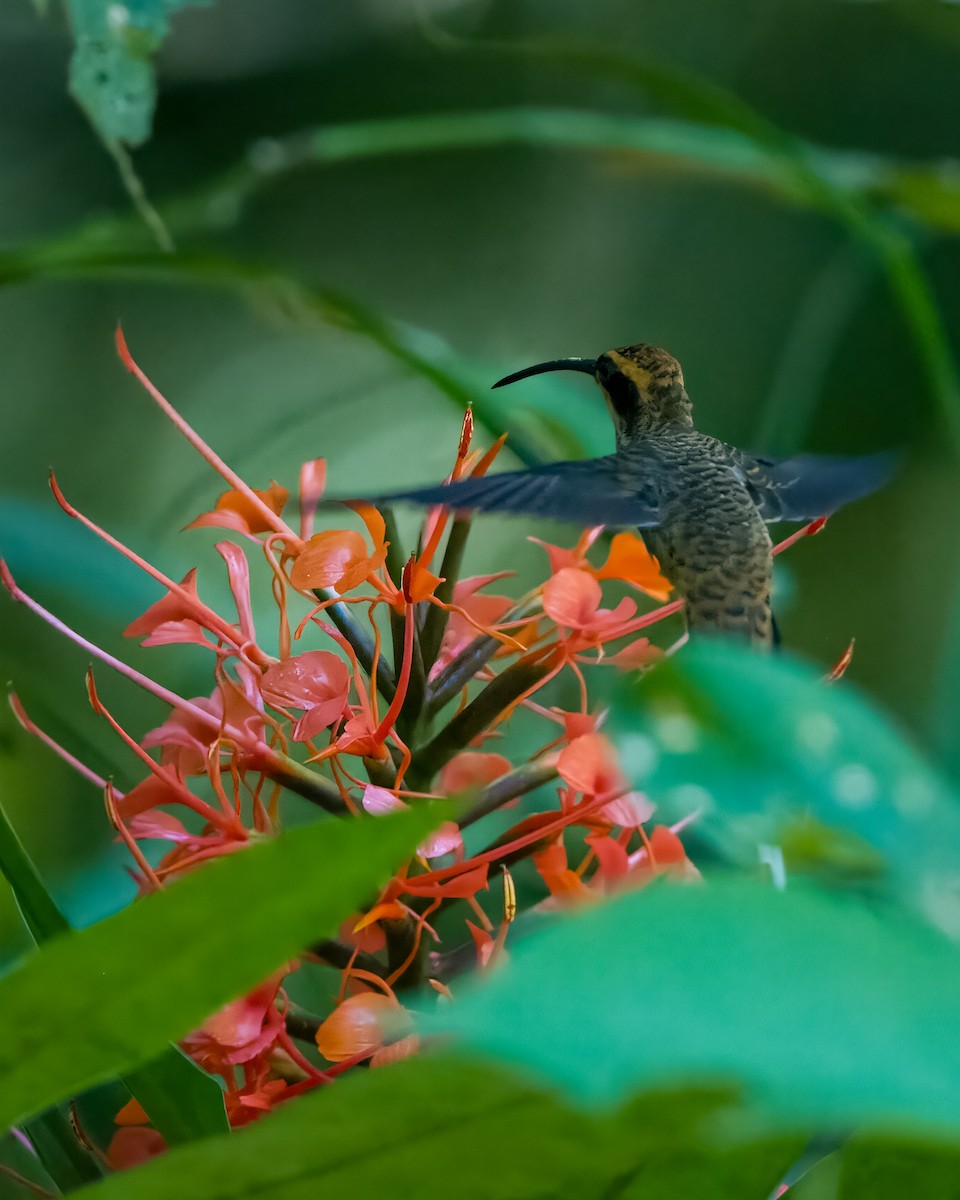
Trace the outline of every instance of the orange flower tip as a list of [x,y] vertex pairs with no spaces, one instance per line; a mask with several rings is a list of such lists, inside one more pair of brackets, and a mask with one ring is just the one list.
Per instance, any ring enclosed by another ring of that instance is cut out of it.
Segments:
[[78,517],[78,512],[66,499],[60,488],[52,467],[48,474],[48,482],[55,499],[58,504],[67,515],[74,518]]
[[120,323],[118,321],[115,337],[117,353],[125,367],[132,373],[136,375],[138,368],[131,355]]
[[23,594],[16,583],[8,566],[5,560],[0,557],[0,580],[3,584],[14,600],[22,600]]
[[100,714],[101,706],[96,688],[94,675],[92,666],[88,666],[85,676],[85,683],[89,701],[94,709]]

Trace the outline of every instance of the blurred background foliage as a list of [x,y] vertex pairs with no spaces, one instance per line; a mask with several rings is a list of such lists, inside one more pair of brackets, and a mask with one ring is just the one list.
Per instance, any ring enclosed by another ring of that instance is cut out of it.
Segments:
[[[45,485],[50,465],[73,502],[173,575],[206,563],[205,595],[217,595],[211,537],[177,531],[213,501],[219,483],[149,404],[114,359],[112,327],[121,318],[134,354],[168,396],[253,486],[294,482],[302,458],[325,455],[332,492],[353,494],[442,477],[448,468],[465,399],[473,398],[489,435],[506,428],[522,461],[606,452],[612,440],[603,409],[584,381],[548,377],[491,398],[489,382],[527,363],[643,340],[663,344],[681,359],[702,430],[757,451],[858,453],[903,446],[906,464],[890,488],[840,514],[817,541],[800,543],[779,566],[781,624],[789,646],[826,666],[857,636],[853,672],[949,770],[960,770],[954,727],[960,699],[960,588],[956,527],[960,408],[955,361],[960,341],[959,7],[941,0],[591,0],[353,0],[230,0],[195,7],[145,0],[122,11],[143,29],[130,63],[74,58],[71,79],[88,115],[67,94],[73,38],[64,8],[1,0],[0,18],[0,363],[5,415],[0,445],[0,544],[21,582],[90,637],[187,693],[208,688],[201,657],[125,645],[119,631],[157,596],[148,583],[58,512]],[[122,856],[109,849],[97,795],[0,717],[1,799],[72,920],[83,923],[121,902]],[[86,709],[83,654],[7,602],[0,623],[0,666],[40,722],[123,787],[133,767]],[[516,568],[522,585],[539,579],[543,562],[524,522],[483,520],[472,536],[468,572]],[[160,711],[102,672],[101,688],[138,730],[156,722]],[[113,5],[70,0],[73,31],[102,41]],[[115,84],[129,103],[114,127],[95,90]],[[156,47],[157,104],[151,137],[127,152],[149,130],[150,50]],[[7,954],[16,948],[15,922],[8,919]]]

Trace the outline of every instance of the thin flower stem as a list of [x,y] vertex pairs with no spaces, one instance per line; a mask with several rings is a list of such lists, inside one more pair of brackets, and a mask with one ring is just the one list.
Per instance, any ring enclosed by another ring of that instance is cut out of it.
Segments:
[[136,377],[168,418],[198,452],[231,487],[240,492],[261,516],[268,526],[284,538],[288,551],[296,551],[302,544],[300,538],[212,449],[166,399],[149,379],[132,357],[119,325],[116,332],[117,351],[125,367]]
[[[313,588],[313,593],[324,605],[324,612],[351,646],[360,665],[368,674],[372,672],[376,655],[374,642],[354,619],[347,605],[337,598],[336,594],[324,588]],[[392,672],[387,662],[381,656],[377,662],[376,671],[377,689],[388,703],[393,699],[396,688]]]
[[246,838],[246,830],[235,814],[219,811],[192,793],[175,773],[153,759],[120,724],[101,701],[96,690],[92,668],[87,671],[86,681],[89,700],[97,715],[103,717],[132,752],[162,784],[168,787],[181,803],[228,837]]
[[167,576],[68,502],[63,493],[52,470],[49,475],[49,485],[60,508],[71,518],[78,521],[108,545],[151,577],[170,593],[179,599],[199,623],[228,645],[239,651],[241,647],[252,652],[251,658],[261,666],[270,662],[270,658],[253,643],[252,631],[243,631],[239,637],[236,628],[195,597],[181,584]]
[[160,890],[163,885],[148,862],[135,839],[120,816],[117,807],[117,801],[119,797],[112,785],[108,782],[104,790],[104,796],[105,806],[110,823],[114,827],[143,874],[146,881],[153,890]]
[[773,555],[778,555],[803,538],[815,535],[821,531],[829,518],[822,517],[814,520],[784,539],[774,547],[772,551]]
[[395,694],[387,713],[378,726],[374,735],[376,741],[383,741],[391,730],[398,717],[406,697],[412,665],[415,633],[414,606],[409,602],[406,606],[402,655],[402,661]]
[[33,722],[25,710],[17,694],[11,692],[8,698],[10,706],[20,724],[26,732],[36,737],[45,744],[59,757],[90,783],[102,789],[107,785],[106,779],[99,775],[69,752],[51,736]]
[[[220,735],[223,731],[220,719],[216,716],[139,672],[80,635],[26,593],[17,585],[4,560],[0,559],[0,579],[14,600],[22,603],[52,627],[95,657],[172,707],[187,713],[205,727]],[[273,779],[331,812],[340,813],[344,811],[343,801],[334,787],[326,780],[298,762],[273,750],[263,742],[251,743],[238,736],[237,741],[251,761]]]

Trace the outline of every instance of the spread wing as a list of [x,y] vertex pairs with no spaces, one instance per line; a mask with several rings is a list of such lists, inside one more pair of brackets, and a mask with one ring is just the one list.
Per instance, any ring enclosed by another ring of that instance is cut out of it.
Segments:
[[892,451],[858,458],[804,455],[779,462],[757,458],[741,453],[736,456],[737,465],[762,517],[767,521],[807,521],[832,514],[845,504],[863,497],[886,483],[892,476],[900,457]]
[[625,487],[618,479],[615,455],[595,459],[552,463],[526,470],[467,479],[446,485],[427,486],[366,498],[377,504],[404,501],[427,505],[443,505],[452,509],[521,514],[574,522],[584,526],[598,525],[652,527],[658,523],[659,515],[655,497],[645,489]]

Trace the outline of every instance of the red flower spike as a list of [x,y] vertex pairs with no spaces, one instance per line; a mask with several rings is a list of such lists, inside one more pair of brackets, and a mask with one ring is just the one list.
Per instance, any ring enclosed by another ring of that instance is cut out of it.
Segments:
[[852,638],[846,649],[837,662],[825,676],[824,683],[832,683],[836,682],[843,676],[850,665],[853,657],[855,644],[855,639]]
[[465,411],[462,423],[459,443],[456,457],[458,462],[462,462],[466,457],[468,453],[474,430],[474,421],[472,409],[469,405]]

